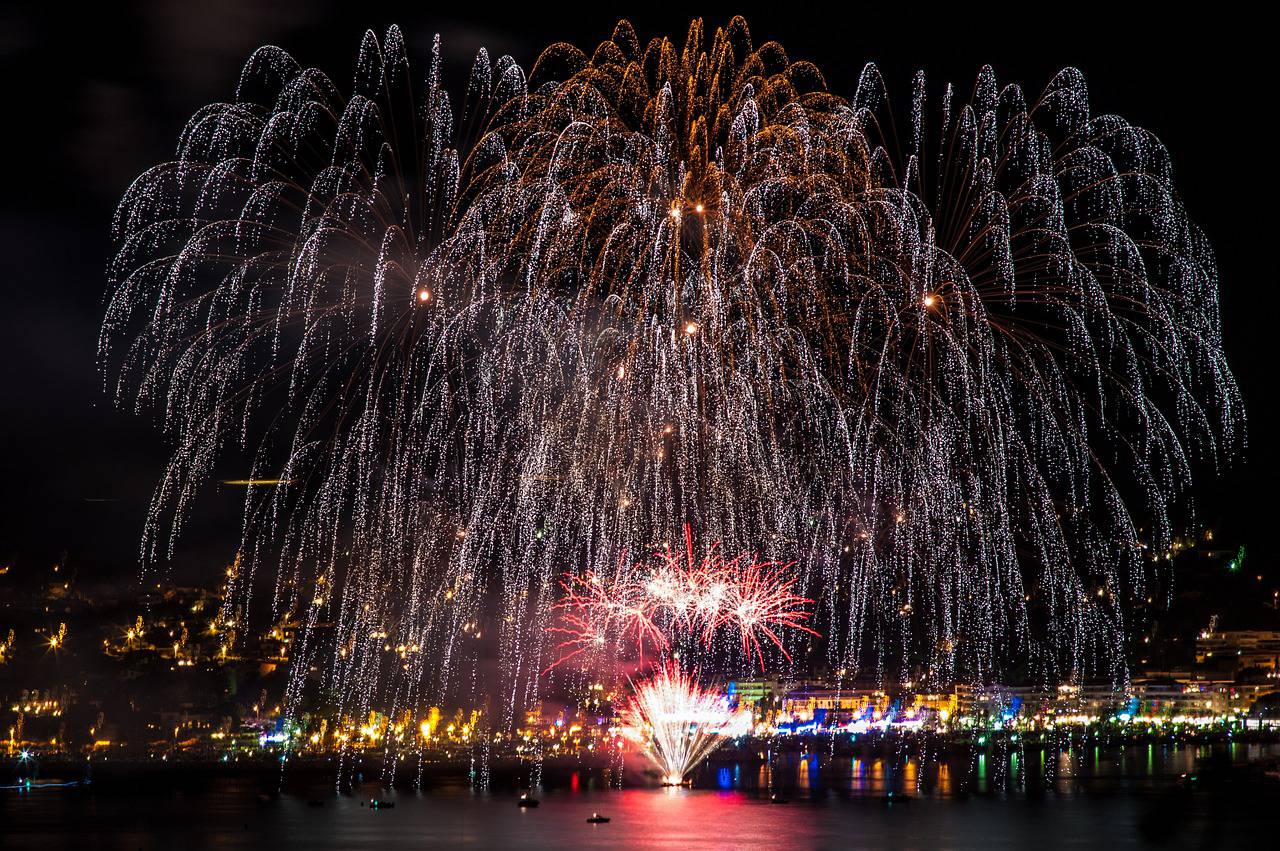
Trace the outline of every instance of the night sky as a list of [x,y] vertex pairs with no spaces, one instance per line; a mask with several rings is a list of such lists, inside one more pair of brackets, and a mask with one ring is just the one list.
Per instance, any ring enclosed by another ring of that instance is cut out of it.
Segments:
[[[691,15],[703,13],[711,30],[728,16],[704,7],[654,13],[653,3],[599,5],[595,10],[540,14],[536,3],[513,15],[487,4],[416,4],[398,10],[376,3],[223,0],[217,3],[98,4],[91,12],[53,2],[0,11],[0,60],[4,79],[3,187],[0,191],[0,382],[0,564],[38,566],[64,558],[83,583],[111,583],[122,589],[138,578],[136,555],[147,501],[167,454],[151,419],[118,412],[104,393],[94,358],[104,299],[110,218],[118,197],[140,171],[170,157],[186,117],[209,101],[231,99],[241,64],[260,43],[277,43],[348,90],[361,33],[397,22],[405,32],[417,73],[424,71],[433,33],[440,32],[451,74],[463,76],[477,47],[513,55],[526,70],[545,44],[564,39],[589,50],[608,36],[618,16],[630,17],[642,40],[667,33],[681,43]],[[1090,84],[1095,112],[1115,112],[1159,135],[1172,153],[1177,184],[1190,214],[1207,232],[1217,251],[1227,348],[1248,408],[1250,445],[1243,461],[1219,480],[1203,474],[1196,489],[1202,521],[1220,524],[1224,545],[1246,544],[1254,560],[1270,566],[1274,548],[1275,416],[1269,409],[1276,338],[1274,289],[1276,238],[1274,154],[1274,77],[1259,21],[1182,19],[1060,4],[1041,13],[992,11],[982,3],[939,16],[922,4],[880,4],[880,12],[824,16],[801,3],[787,3],[747,16],[755,41],[778,40],[792,56],[817,62],[835,93],[850,95],[864,62],[877,61],[900,107],[907,103],[911,74],[925,68],[934,91],[948,79],[966,96],[981,64],[992,63],[1001,82],[1017,81],[1034,94],[1065,64],[1082,68]],[[237,539],[240,490],[213,490],[199,509],[176,562],[177,577],[208,581],[232,555]]]

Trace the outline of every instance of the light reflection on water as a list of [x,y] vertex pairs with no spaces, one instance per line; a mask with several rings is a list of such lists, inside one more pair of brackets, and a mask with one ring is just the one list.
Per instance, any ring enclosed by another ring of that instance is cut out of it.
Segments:
[[[824,793],[829,791],[876,795],[892,792],[917,796],[940,797],[994,794],[1004,796],[1050,792],[1065,796],[1098,789],[1158,789],[1193,771],[1197,761],[1216,753],[1212,746],[1151,743],[1120,748],[1088,744],[1059,751],[1005,746],[939,755],[899,752],[845,756],[816,752],[775,754],[748,776],[736,763],[730,773],[720,774],[726,764],[713,758],[694,775],[695,786],[749,791],[778,789]],[[1280,754],[1280,746],[1231,743],[1216,750],[1236,764]]]
[[[538,810],[518,810],[514,791],[474,792],[460,783],[426,792],[361,787],[359,794],[335,795],[331,786],[294,787],[267,801],[259,800],[263,781],[214,776],[190,788],[156,784],[118,789],[102,782],[87,792],[0,796],[0,846],[7,848],[243,848],[428,848],[432,847],[549,849],[594,848],[668,848],[1021,847],[1106,842],[1106,847],[1143,847],[1143,822],[1207,748],[1141,746],[1122,749],[1078,748],[1056,755],[1033,749],[928,759],[917,754],[834,757],[821,753],[775,755],[768,763],[709,762],[697,775],[697,788],[611,788],[588,772],[569,774],[542,792]],[[1227,846],[1247,836],[1245,821],[1224,817],[1200,798],[1178,798],[1177,823],[1165,847]],[[1272,752],[1257,745],[1231,749],[1234,760],[1255,759]],[[396,809],[373,811],[363,805],[370,797],[396,801]],[[792,803],[783,807],[769,802],[770,790],[785,790]],[[888,791],[909,795],[909,803],[885,803]],[[611,817],[609,824],[586,824],[594,811]]]

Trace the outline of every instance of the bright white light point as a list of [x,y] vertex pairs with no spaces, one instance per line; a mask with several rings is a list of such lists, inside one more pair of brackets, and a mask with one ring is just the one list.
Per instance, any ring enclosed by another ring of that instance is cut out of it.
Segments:
[[701,214],[704,210],[703,204],[699,203],[695,207],[695,212]]
[[674,219],[679,220],[681,216],[681,209],[677,206],[673,206],[670,211],[670,216]]
[[418,301],[424,303],[429,301],[432,297],[430,290],[423,288],[418,291],[417,296]]
[[617,370],[616,376],[620,380],[625,377],[625,366],[620,365]]
[[697,335],[700,329],[698,323],[690,320],[686,325],[684,330],[687,335],[692,336]]
[[926,294],[923,299],[923,303],[925,307],[933,307],[937,300],[933,294]]

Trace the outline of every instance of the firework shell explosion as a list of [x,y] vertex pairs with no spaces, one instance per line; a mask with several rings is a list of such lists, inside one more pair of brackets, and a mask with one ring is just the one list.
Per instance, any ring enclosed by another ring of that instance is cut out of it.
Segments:
[[[240,565],[229,579],[226,618],[253,607],[299,618],[288,705],[296,710],[310,668],[354,717],[376,707],[411,713],[447,693],[502,694],[503,725],[538,694],[541,672],[557,655],[556,606],[607,574],[610,600],[648,612],[640,594],[654,564],[625,557],[679,541],[686,522],[725,553],[760,553],[760,582],[786,597],[816,600],[811,621],[698,650],[705,671],[785,664],[820,631],[818,660],[856,672],[937,682],[995,677],[1015,665],[1044,680],[1123,675],[1124,615],[1152,580],[1150,560],[1190,518],[1192,470],[1230,459],[1242,442],[1244,412],[1223,352],[1213,251],[1178,201],[1167,151],[1153,135],[1112,115],[1092,115],[1082,74],[1067,68],[1036,97],[982,69],[970,97],[917,76],[896,110],[875,66],[866,66],[850,99],[829,92],[821,72],[770,42],[756,46],[741,18],[708,36],[695,21],[682,48],[662,37],[643,45],[625,21],[591,53],[554,44],[526,74],[510,59],[478,54],[458,110],[442,86],[438,42],[423,77],[411,70],[400,31],[364,38],[349,89],[269,46],[252,54],[232,100],[199,109],[182,132],[174,160],[143,173],[121,199],[100,350],[105,382],[123,407],[156,413],[174,450],[149,512],[141,550],[147,565],[170,558],[194,501],[224,464],[246,485]],[[479,664],[485,653],[502,660],[499,674]]]
[[638,745],[660,772],[663,785],[680,785],[694,768],[711,754],[727,738],[746,734],[751,728],[750,712],[730,708],[724,695],[703,689],[694,677],[684,673],[673,663],[660,667],[647,679],[636,684],[632,696],[621,712],[621,729],[624,736]]
[[[574,660],[589,670],[609,665],[632,648],[643,664],[646,649],[660,656],[681,650],[714,649],[715,639],[722,633],[736,633],[744,660],[749,663],[753,656],[762,668],[765,664],[763,640],[771,642],[786,661],[792,660],[780,634],[785,627],[819,635],[805,624],[812,601],[791,592],[798,579],[792,571],[794,564],[761,562],[748,553],[726,560],[715,544],[703,558],[695,560],[692,528],[686,524],[684,551],[666,550],[655,553],[648,570],[620,563],[612,575],[566,573],[561,583],[563,593],[556,607],[561,613],[561,622],[550,631],[566,636],[556,649],[562,654],[550,667]],[[672,635],[685,640],[673,647]]]

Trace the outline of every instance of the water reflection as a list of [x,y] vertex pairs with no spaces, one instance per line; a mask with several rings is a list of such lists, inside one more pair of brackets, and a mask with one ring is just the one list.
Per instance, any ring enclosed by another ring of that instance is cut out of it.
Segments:
[[943,762],[938,764],[936,789],[939,795],[946,796],[950,796],[955,792],[952,784],[950,764]]
[[[712,760],[695,775],[695,788],[615,788],[591,770],[551,771],[538,810],[517,809],[514,790],[476,791],[460,780],[425,792],[364,786],[348,794],[334,794],[331,780],[279,790],[277,777],[210,777],[181,784],[102,781],[77,792],[0,796],[0,844],[6,848],[305,848],[309,849],[461,847],[518,847],[524,849],[774,847],[778,848],[895,847],[1050,847],[1068,839],[1102,835],[1104,847],[1142,847],[1151,836],[1174,847],[1242,846],[1249,818],[1268,820],[1276,810],[1237,786],[1227,795],[1167,793],[1212,748],[1160,745],[1062,750],[1022,747],[915,750],[898,744],[848,755],[819,752],[770,754],[769,759]],[[1218,751],[1236,762],[1280,754],[1274,746],[1240,745]],[[395,809],[371,810],[366,802],[373,797],[398,803]],[[784,791],[792,806],[771,806],[769,791]],[[595,811],[612,818],[608,824],[587,824]],[[908,807],[898,806],[896,794],[922,799]]]
[[[1052,748],[1003,743],[984,748],[943,750],[931,753],[895,747],[849,756],[822,751],[785,752],[772,755],[769,762],[748,762],[711,758],[692,778],[696,788],[748,791],[788,790],[810,798],[830,791],[857,796],[881,796],[889,793],[940,798],[977,794],[1011,796],[1051,792],[1066,796],[1116,788],[1153,789],[1167,786],[1195,768],[1196,761],[1214,754],[1213,747],[1145,744],[1120,747]],[[1231,744],[1218,750],[1235,763],[1280,755],[1280,746]]]

